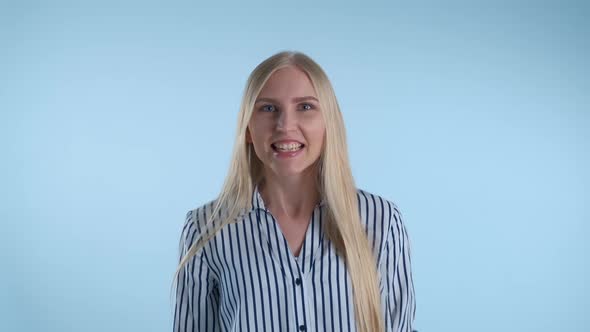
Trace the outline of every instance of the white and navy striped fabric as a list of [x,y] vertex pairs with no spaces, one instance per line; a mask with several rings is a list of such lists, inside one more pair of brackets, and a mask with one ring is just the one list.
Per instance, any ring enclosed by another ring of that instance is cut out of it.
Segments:
[[[189,262],[179,274],[173,325],[173,332],[212,331],[356,331],[354,306],[350,276],[341,257],[336,254],[334,247],[322,230],[326,207],[322,201],[314,209],[299,257],[295,257],[270,211],[265,206],[257,186],[252,193],[252,210],[246,212],[237,222],[223,227]],[[403,332],[412,331],[416,308],[411,266],[411,249],[409,237],[397,206],[392,202],[363,190],[356,189],[362,222],[377,259],[382,305],[387,331]],[[187,213],[180,243],[180,259],[199,236],[204,222],[212,211],[214,200]]]

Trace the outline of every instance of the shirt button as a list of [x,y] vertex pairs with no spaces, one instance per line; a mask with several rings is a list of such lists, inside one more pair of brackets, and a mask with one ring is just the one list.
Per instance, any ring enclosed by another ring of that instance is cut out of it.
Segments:
[[296,278],[295,280],[295,284],[298,285],[302,284],[301,283],[301,279],[300,278]]
[[300,325],[299,328],[300,331],[305,331],[306,329],[305,325]]

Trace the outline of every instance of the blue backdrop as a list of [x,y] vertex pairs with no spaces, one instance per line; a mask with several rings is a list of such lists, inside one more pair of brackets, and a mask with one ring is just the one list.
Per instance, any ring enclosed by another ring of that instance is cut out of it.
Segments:
[[590,193],[590,52],[589,5],[583,1],[480,1],[360,2],[356,3],[303,1],[218,3],[210,6],[194,1],[64,2],[26,1],[0,4],[0,195],[2,271],[0,275],[0,331],[171,331],[172,319],[169,289],[177,260],[177,244],[186,211],[216,196],[228,168],[240,99],[248,73],[264,58],[284,49],[304,51],[322,65],[333,82],[346,123],[353,171],[359,187],[394,201],[402,211],[411,238],[417,306],[416,328],[421,331],[549,331],[590,331],[590,244]]

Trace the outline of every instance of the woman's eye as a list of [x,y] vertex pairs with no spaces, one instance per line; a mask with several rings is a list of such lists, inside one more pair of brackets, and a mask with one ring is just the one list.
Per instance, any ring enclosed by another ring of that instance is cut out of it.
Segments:
[[302,108],[305,110],[310,110],[314,108],[312,104],[302,104]]
[[272,105],[264,105],[263,107],[262,105],[262,110],[267,112],[271,112],[275,110],[275,107]]

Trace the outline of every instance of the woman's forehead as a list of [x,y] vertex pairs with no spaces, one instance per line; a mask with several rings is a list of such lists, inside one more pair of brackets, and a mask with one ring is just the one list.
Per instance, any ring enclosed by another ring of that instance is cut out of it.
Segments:
[[317,98],[314,87],[306,73],[299,69],[291,66],[279,69],[271,75],[263,87],[258,98],[285,99],[299,98],[309,96]]

